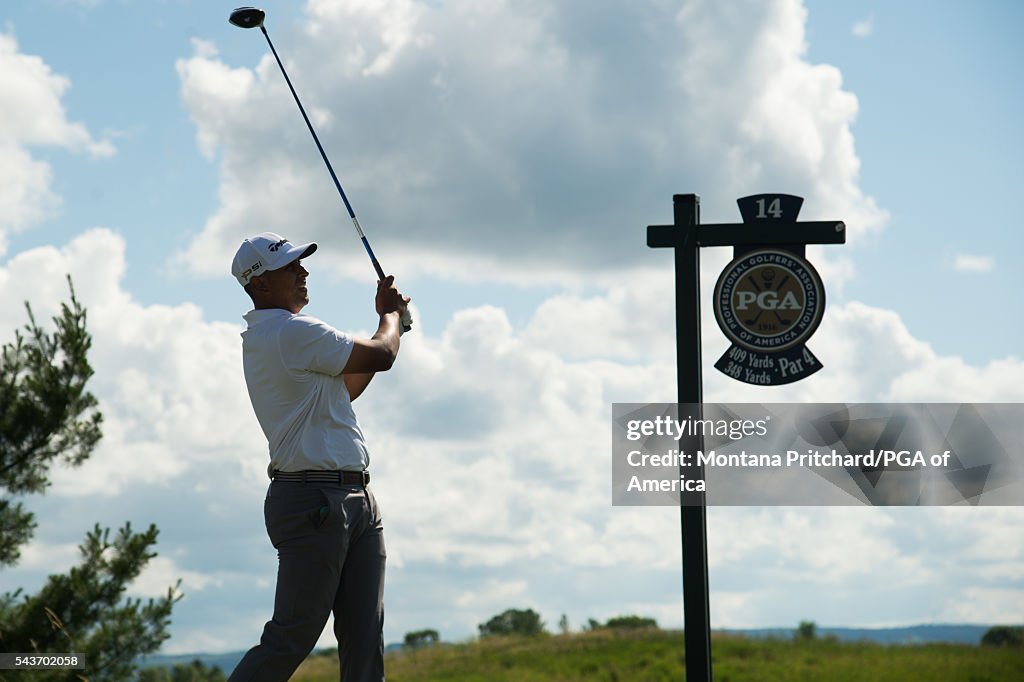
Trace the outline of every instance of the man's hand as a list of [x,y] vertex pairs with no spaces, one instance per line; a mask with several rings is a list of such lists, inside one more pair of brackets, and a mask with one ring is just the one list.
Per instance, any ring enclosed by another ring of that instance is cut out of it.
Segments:
[[376,308],[379,315],[383,316],[395,310],[399,313],[400,317],[398,327],[399,335],[411,329],[412,319],[408,306],[411,298],[401,294],[394,285],[394,275],[389,275],[384,281],[378,281],[378,290],[376,300]]
[[402,294],[394,284],[394,275],[389,275],[383,280],[378,282],[378,286],[375,303],[377,313],[382,316],[394,312],[401,314],[406,308],[411,298]]

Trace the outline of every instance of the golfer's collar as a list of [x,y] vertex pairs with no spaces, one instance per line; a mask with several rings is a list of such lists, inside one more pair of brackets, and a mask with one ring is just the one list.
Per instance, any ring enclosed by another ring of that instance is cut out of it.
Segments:
[[266,309],[254,309],[249,311],[243,315],[243,319],[248,323],[250,327],[284,316],[291,317],[292,315],[291,311],[280,308],[270,308]]

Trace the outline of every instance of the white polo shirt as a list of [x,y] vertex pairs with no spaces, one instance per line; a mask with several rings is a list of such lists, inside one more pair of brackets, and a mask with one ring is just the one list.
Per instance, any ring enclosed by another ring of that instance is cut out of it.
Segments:
[[335,470],[364,470],[368,467],[369,455],[341,373],[351,354],[354,344],[352,337],[308,315],[295,315],[284,309],[251,310],[243,316],[249,326],[242,335],[244,375],[254,412],[268,440],[270,459],[268,471]]

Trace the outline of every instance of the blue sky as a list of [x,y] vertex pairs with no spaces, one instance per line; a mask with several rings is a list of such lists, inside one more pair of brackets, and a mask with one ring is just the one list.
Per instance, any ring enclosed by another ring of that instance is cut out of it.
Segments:
[[[808,27],[809,59],[840,66],[845,87],[857,95],[861,108],[853,128],[862,165],[861,185],[893,215],[884,236],[863,249],[864,275],[851,282],[847,295],[870,304],[897,308],[910,330],[925,337],[938,351],[977,360],[1018,353],[1021,322],[1003,314],[996,291],[1011,291],[1014,268],[1007,255],[1021,246],[1020,219],[1012,200],[1022,183],[1022,170],[1012,157],[1024,147],[1024,132],[1017,123],[1024,114],[1024,100],[1014,83],[1022,49],[1012,33],[1024,10],[1013,3],[982,3],[970,6],[951,3],[905,2],[897,3],[811,2]],[[957,253],[991,257],[994,270],[983,275],[950,272]],[[865,20],[871,26],[870,35],[862,38],[853,34],[850,27]],[[949,325],[948,311],[962,307],[972,312]]]
[[[428,626],[455,640],[503,608],[534,606],[553,624],[564,611],[574,624],[633,611],[679,626],[678,519],[673,510],[609,507],[606,434],[611,402],[664,401],[674,396],[670,258],[644,247],[646,225],[670,221],[672,193],[698,192],[704,222],[735,222],[737,196],[776,191],[806,196],[802,219],[845,219],[851,243],[810,251],[829,288],[825,322],[809,344],[826,368],[802,384],[771,391],[728,382],[710,367],[726,345],[708,309],[704,318],[705,398],[717,401],[1019,401],[1024,397],[1013,259],[1023,246],[1014,190],[1022,186],[1022,97],[1015,85],[1024,50],[1012,34],[1023,15],[1016,3],[701,2],[441,3],[265,2],[268,28],[379,257],[415,301],[417,324],[393,373],[379,378],[356,407],[369,435],[389,546],[388,641]],[[134,589],[143,596],[185,579],[168,652],[233,650],[251,646],[269,612],[274,560],[260,517],[266,449],[243,390],[237,337],[247,300],[227,272],[239,239],[266,228],[322,244],[310,265],[311,312],[341,328],[369,332],[374,275],[263,40],[226,23],[234,3],[46,0],[4,3],[0,51],[0,177],[0,280],[9,289],[0,324],[5,339],[25,321],[21,301],[30,299],[41,317],[57,309],[69,270],[88,307],[96,348],[94,388],[107,418],[104,443],[85,468],[58,472],[48,497],[31,500],[42,517],[36,539],[3,583],[31,587],[74,561],[74,547],[93,523],[158,523],[161,556]],[[712,621],[717,626],[857,625],[1001,621],[1024,612],[1024,552],[1020,509],[818,510],[752,508],[710,510]],[[901,573],[874,601],[863,598],[872,558]],[[728,254],[705,253],[702,285],[709,291]]]

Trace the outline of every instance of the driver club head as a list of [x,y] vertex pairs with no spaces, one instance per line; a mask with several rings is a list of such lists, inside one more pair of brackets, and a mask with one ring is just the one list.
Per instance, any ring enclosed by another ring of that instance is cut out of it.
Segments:
[[234,25],[241,28],[248,29],[262,26],[265,16],[265,12],[260,9],[252,7],[241,7],[233,10],[229,18],[229,22]]

